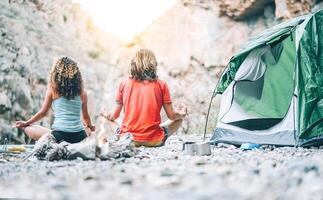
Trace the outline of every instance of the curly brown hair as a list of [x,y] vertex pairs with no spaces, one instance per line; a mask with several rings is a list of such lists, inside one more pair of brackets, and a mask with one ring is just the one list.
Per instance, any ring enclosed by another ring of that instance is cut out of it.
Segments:
[[132,58],[131,63],[130,74],[130,78],[133,79],[140,81],[146,80],[153,81],[157,79],[158,77],[156,72],[157,70],[157,62],[154,54],[151,50],[147,49],[140,49],[140,50],[136,52],[135,56]]
[[81,93],[83,89],[83,83],[81,74],[76,62],[71,59],[67,57],[63,57],[59,59],[58,59],[54,65],[53,66],[50,75],[50,85],[55,93],[68,99],[72,99],[81,94]]

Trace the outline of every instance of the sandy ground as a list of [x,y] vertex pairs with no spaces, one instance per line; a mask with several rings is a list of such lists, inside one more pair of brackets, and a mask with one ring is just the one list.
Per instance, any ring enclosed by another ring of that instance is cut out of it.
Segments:
[[[221,144],[212,149],[212,156],[184,156],[181,150],[183,141],[196,141],[202,138],[194,135],[188,136],[172,136],[163,148],[139,148],[140,152],[136,157],[122,160],[106,161],[84,161],[80,160],[51,162],[33,160],[23,162],[16,158],[1,155],[0,172],[0,198],[48,199],[158,199],[199,199],[203,200],[212,199],[323,199],[323,149],[316,148],[308,149],[287,147],[279,148],[263,147],[257,150],[245,151],[230,145]],[[13,160],[6,163],[5,159]]]

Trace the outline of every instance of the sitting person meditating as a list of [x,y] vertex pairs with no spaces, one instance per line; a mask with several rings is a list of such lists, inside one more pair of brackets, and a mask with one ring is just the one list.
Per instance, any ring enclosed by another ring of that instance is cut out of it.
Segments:
[[[121,82],[118,89],[116,97],[116,106],[112,112],[102,111],[101,116],[105,117],[113,128],[112,129],[117,131],[121,136],[126,133],[132,133],[135,145],[136,147],[140,146],[155,147],[162,146],[165,142],[167,138],[178,130],[182,123],[183,119],[187,113],[187,109],[183,104],[176,110],[173,109],[172,103],[169,90],[167,84],[163,81],[159,79],[156,73],[157,67],[157,62],[154,53],[147,49],[141,49],[136,53],[131,62],[130,75],[127,79]],[[161,117],[160,113],[163,106],[169,120],[161,124]],[[114,121],[120,116],[122,109],[124,110],[124,116],[121,127]]]
[[[90,117],[88,113],[87,102],[87,95],[83,88],[83,83],[81,74],[76,62],[67,57],[63,57],[56,62],[53,67],[50,74],[50,82],[48,86],[44,102],[40,110],[32,117],[26,121],[17,121],[15,124],[17,128],[23,128],[26,134],[32,139],[37,140],[42,136],[46,134],[52,134],[55,138],[57,142],[65,141],[71,143],[76,143],[81,141],[96,128],[91,123]],[[33,124],[43,118],[48,112],[51,107],[52,107],[54,114],[54,121],[52,125],[52,130],[44,127]],[[83,124],[81,118],[81,112],[82,114]]]

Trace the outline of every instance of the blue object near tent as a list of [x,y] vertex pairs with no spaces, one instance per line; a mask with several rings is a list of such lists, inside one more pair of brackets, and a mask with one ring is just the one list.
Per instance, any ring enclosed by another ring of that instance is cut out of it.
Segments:
[[260,144],[248,143],[243,143],[240,148],[244,150],[248,150],[259,149],[261,145]]

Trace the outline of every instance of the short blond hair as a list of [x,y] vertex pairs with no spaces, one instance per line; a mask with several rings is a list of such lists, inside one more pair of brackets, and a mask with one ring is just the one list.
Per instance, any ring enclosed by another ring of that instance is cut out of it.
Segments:
[[140,49],[140,50],[136,52],[135,56],[132,58],[131,63],[130,74],[130,78],[133,79],[140,81],[146,80],[153,81],[157,79],[158,77],[156,72],[157,70],[157,63],[156,58],[154,54],[151,50],[147,49]]

